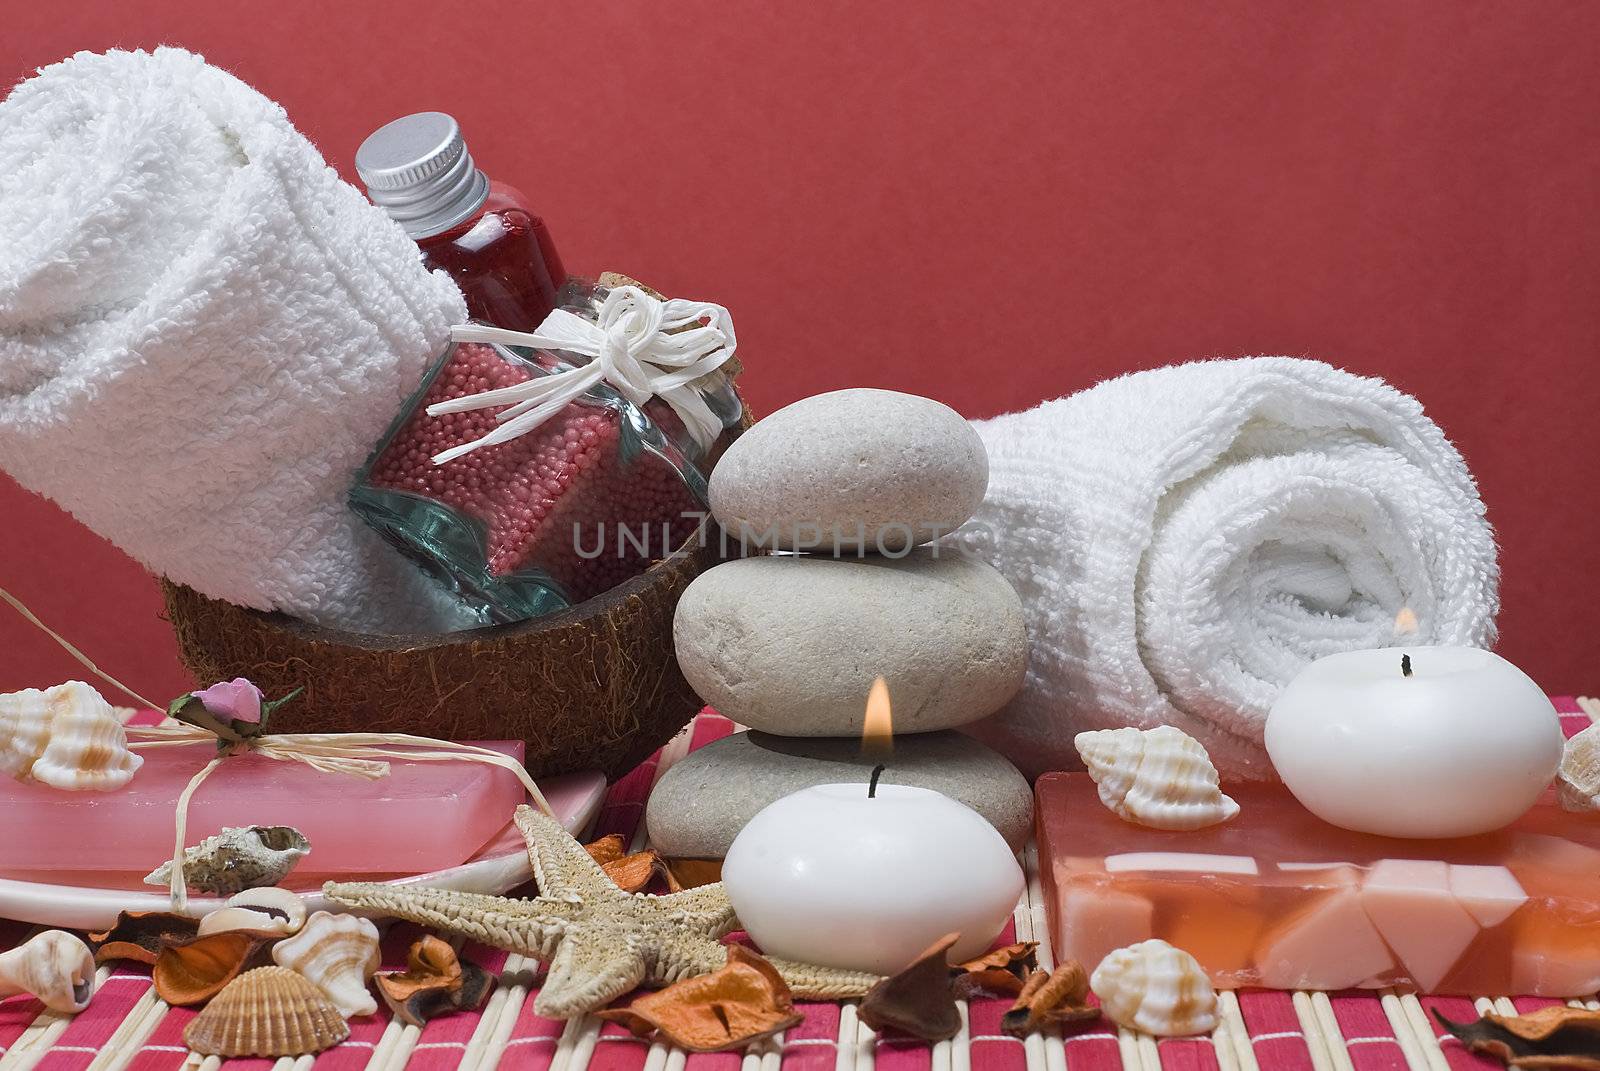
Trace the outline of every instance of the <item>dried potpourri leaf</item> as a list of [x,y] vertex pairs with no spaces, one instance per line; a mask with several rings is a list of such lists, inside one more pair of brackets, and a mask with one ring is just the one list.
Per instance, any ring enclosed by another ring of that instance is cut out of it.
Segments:
[[379,974],[375,979],[381,994],[395,1016],[403,1022],[420,1027],[435,1018],[461,1010],[475,1009],[481,1005],[495,985],[495,977],[475,963],[460,959],[451,944],[431,935],[425,935],[408,950],[408,971]]
[[252,930],[228,930],[195,937],[165,937],[152,969],[152,982],[157,995],[170,1006],[188,1006],[200,1004],[214,996],[236,977],[247,970],[270,962],[270,947],[283,937],[282,933]]
[[658,874],[665,876],[667,871],[658,852],[652,849],[626,856],[602,866],[608,877],[625,892],[636,893],[644,891]]
[[620,834],[610,834],[585,846],[586,850],[618,887],[629,893],[642,892],[658,874],[667,876],[668,872],[659,853],[654,848],[631,854],[626,854],[624,840]]
[[957,999],[972,999],[975,995],[996,994],[1015,996],[1020,993],[1026,975],[1034,965],[1037,942],[1022,942],[1001,947],[961,964],[955,969],[961,973],[955,979],[954,985]]
[[678,892],[716,883],[721,880],[722,860],[682,859],[664,859],[669,891]]
[[1434,1010],[1434,1018],[1473,1051],[1488,1054],[1506,1064],[1522,1068],[1569,1068],[1578,1071],[1600,1071],[1600,1012],[1582,1008],[1552,1006],[1524,1016],[1486,1015],[1472,1023],[1456,1023]]
[[375,976],[376,983],[383,994],[393,1000],[403,1002],[418,990],[440,988],[453,990],[460,987],[462,975],[461,963],[455,950],[448,942],[430,934],[413,943],[408,952],[407,971],[380,973]]
[[1023,988],[1023,979],[1008,969],[989,968],[983,970],[966,972],[955,976],[953,983],[953,991],[956,999],[970,1000],[985,995],[1017,996]]
[[958,965],[958,969],[970,973],[975,973],[991,969],[1009,969],[1019,965],[1025,970],[1031,969],[1035,962],[1038,942],[1030,941],[1008,945],[990,951],[981,956]]
[[1077,960],[1068,960],[1049,973],[1037,969],[1028,976],[1013,1006],[1002,1016],[1001,1027],[1006,1034],[1020,1038],[1054,1025],[1097,1018],[1100,1014],[1099,1008],[1087,1004],[1089,988],[1087,972]]
[[168,912],[136,912],[122,911],[112,929],[87,935],[98,965],[114,960],[130,960],[148,965],[154,964],[162,946],[162,937],[182,938],[195,936],[199,923],[196,919]]
[[598,840],[585,845],[585,849],[594,861],[601,866],[621,858],[626,854],[625,842],[621,834],[613,833],[603,837]]
[[728,945],[727,965],[715,972],[681,981],[635,1000],[630,1006],[598,1012],[600,1018],[621,1023],[640,1038],[656,1033],[679,1047],[691,1052],[716,1052],[741,1047],[799,1023],[803,1017],[795,1011],[790,991],[777,972],[763,957],[741,945]]
[[959,938],[959,934],[948,934],[924,952],[910,965],[896,974],[881,980],[868,991],[858,1007],[858,1018],[874,1030],[895,1029],[924,1040],[935,1041],[952,1037],[959,1031],[961,1022],[955,999],[947,957],[949,950]]

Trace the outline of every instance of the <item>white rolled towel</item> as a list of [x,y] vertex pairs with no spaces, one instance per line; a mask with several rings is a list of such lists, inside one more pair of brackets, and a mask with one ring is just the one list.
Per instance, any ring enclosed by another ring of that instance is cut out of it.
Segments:
[[1265,713],[1281,688],[1309,660],[1338,650],[1391,645],[1399,612],[1409,607],[1419,623],[1410,643],[1488,645],[1494,637],[1498,573],[1493,535],[1465,462],[1416,400],[1377,379],[1363,378],[1312,360],[1264,357],[1191,363],[1128,375],[1033,409],[974,424],[989,451],[990,480],[985,504],[958,539],[1002,570],[1023,598],[1030,637],[1030,667],[1023,691],[1001,712],[970,730],[1031,773],[1079,767],[1072,737],[1089,728],[1171,724],[1200,739],[1227,776],[1263,780],[1273,776],[1261,742]]
[[361,523],[345,504],[353,475],[466,313],[461,295],[445,273],[430,273],[402,229],[338,177],[274,102],[190,52],[163,48],[146,52],[79,53],[19,85],[0,106],[0,465],[26,487],[53,499],[150,569],[210,595],[250,607],[281,610],[324,624],[378,632],[466,624],[451,600]]

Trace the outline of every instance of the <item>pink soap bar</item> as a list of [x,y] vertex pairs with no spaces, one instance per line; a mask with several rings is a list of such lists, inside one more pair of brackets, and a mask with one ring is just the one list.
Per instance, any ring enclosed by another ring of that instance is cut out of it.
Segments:
[[[526,791],[511,771],[477,762],[392,762],[389,776],[375,780],[319,772],[301,763],[247,755],[230,758],[205,781],[191,801],[186,840],[191,845],[225,827],[289,824],[305,834],[313,849],[298,869],[319,874],[396,874],[429,872],[463,863],[506,826]],[[5,834],[0,841],[0,872],[149,872],[173,854],[176,800],[194,774],[215,754],[213,747],[200,745],[143,750],[144,764],[126,787],[112,792],[68,792],[0,776],[0,806]],[[521,762],[525,745],[518,741],[483,744]]]
[[1036,788],[1039,855],[1054,948],[1090,969],[1113,948],[1156,936],[1193,953],[1221,988],[1331,989],[1406,986],[1433,993],[1586,997],[1600,990],[1600,816],[1567,814],[1548,793],[1528,814],[1504,830],[1478,837],[1435,841],[1390,839],[1340,830],[1312,816],[1282,786],[1226,785],[1242,810],[1230,823],[1190,832],[1153,830],[1123,821],[1103,806],[1088,775],[1057,773],[1041,777]]

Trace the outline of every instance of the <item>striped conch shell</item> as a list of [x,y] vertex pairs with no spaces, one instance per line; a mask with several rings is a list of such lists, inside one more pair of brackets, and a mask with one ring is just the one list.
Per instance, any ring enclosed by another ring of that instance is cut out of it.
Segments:
[[96,966],[90,948],[78,937],[60,930],[49,930],[38,934],[22,944],[0,955],[0,999],[18,993],[30,993],[52,1010],[64,1013],[77,1013],[87,1007],[94,993],[96,984]]
[[110,705],[92,686],[75,680],[44,690],[31,689],[0,695],[0,769],[21,781],[32,780],[59,789],[108,791],[124,787],[144,762],[142,757],[129,750],[124,728]]
[[1112,811],[1125,820],[1153,828],[1171,830],[1192,830],[1226,821],[1239,813],[1238,803],[1220,791],[1218,774],[1202,744],[1171,725],[1145,730],[1128,727],[1079,733],[1073,742],[1098,788],[1099,798]]
[[1092,974],[1089,985],[1100,1001],[1103,1014],[1120,1025],[1157,1036],[1178,1036],[1211,1032],[1216,1027],[1216,995],[1207,975],[1192,955],[1161,940],[1153,939],[1114,951],[1105,957]]
[[378,1005],[366,985],[380,965],[379,934],[373,922],[350,915],[318,912],[312,915],[298,934],[273,946],[273,959],[278,965],[294,970],[315,984],[347,1018],[375,1014]]

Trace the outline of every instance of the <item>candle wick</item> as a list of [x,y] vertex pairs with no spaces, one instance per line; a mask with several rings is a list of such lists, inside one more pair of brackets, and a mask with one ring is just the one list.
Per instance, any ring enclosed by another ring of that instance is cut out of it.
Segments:
[[868,798],[875,798],[879,780],[886,768],[885,764],[879,764],[873,769],[869,784]]
[[1412,676],[1412,664],[1409,654],[1403,654],[1401,661],[1401,668],[1403,676],[1408,677]]

